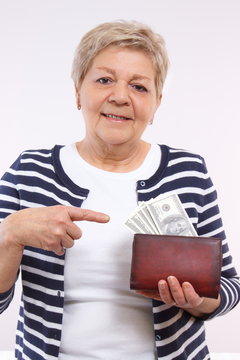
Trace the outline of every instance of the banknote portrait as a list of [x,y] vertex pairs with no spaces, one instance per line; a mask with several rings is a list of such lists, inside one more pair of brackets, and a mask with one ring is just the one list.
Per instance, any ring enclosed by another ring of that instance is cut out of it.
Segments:
[[183,216],[179,215],[171,215],[164,219],[161,223],[161,228],[162,228],[164,233],[170,235],[186,235],[189,230],[189,226],[187,221]]

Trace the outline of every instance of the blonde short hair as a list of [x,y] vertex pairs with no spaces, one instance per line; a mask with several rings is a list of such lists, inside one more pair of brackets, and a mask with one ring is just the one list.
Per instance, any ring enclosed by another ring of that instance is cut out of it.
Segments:
[[164,39],[157,33],[153,32],[149,26],[135,21],[130,21],[118,20],[120,21],[108,22],[99,25],[88,32],[84,35],[76,49],[72,67],[72,78],[77,89],[78,89],[82,82],[95,57],[101,51],[110,46],[117,46],[138,49],[146,53],[152,60],[156,72],[155,83],[157,95],[161,94],[163,86],[167,73],[169,62]]

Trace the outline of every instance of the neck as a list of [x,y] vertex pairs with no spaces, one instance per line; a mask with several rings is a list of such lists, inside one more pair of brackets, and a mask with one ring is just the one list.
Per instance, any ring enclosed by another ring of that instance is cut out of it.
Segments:
[[145,158],[149,150],[151,145],[143,140],[139,140],[137,143],[131,144],[110,145],[108,144],[100,145],[97,143],[91,143],[86,138],[81,141],[77,143],[77,149],[80,155],[85,161],[94,166],[98,168],[102,169],[106,171],[117,172],[127,172],[132,171],[136,169],[141,165]]

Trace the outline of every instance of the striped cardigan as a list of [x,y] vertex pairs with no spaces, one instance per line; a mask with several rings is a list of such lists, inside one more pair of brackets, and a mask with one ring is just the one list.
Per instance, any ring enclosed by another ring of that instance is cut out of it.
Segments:
[[[161,194],[177,193],[197,232],[201,236],[216,236],[222,238],[223,260],[221,283],[221,305],[208,319],[227,313],[236,305],[240,297],[240,283],[232,263],[224,233],[217,203],[217,196],[202,157],[183,150],[174,149],[161,144],[162,158],[160,166],[154,175],[148,179],[139,179],[136,185],[138,201],[146,201]],[[31,247],[25,247],[21,265],[22,285],[23,289],[16,335],[16,345],[15,354],[16,358],[30,360],[57,359],[60,347],[64,300],[64,256],[58,256],[51,252]],[[60,146],[56,145],[52,150],[33,150],[23,152],[2,178],[0,185],[0,221],[10,214],[20,209],[55,205],[60,204],[80,207],[88,195],[89,191],[78,186],[65,174],[59,159]],[[172,360],[197,360],[210,359],[205,339],[204,320],[193,317],[187,312],[176,307],[171,307],[159,301],[153,300],[155,339],[159,359]],[[0,311],[3,312],[11,302],[14,292],[14,287],[8,291],[0,295]]]

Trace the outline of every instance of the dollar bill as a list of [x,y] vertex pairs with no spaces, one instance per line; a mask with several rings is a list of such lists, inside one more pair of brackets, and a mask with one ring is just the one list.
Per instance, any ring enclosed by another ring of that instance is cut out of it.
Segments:
[[175,235],[196,236],[197,234],[183,206],[177,194],[173,194],[166,197],[158,197],[147,202],[147,206],[150,213],[157,228],[158,228],[159,234]]
[[138,209],[136,209],[129,217],[125,223],[132,231],[136,233],[136,232],[146,234],[152,234],[155,232],[152,232],[150,226],[148,226],[147,222],[145,222],[143,218],[139,216],[138,211]]
[[130,218],[126,220],[125,224],[129,229],[135,233],[143,233],[140,228],[138,228],[138,227]]
[[161,195],[156,198],[150,200],[146,202],[141,202],[139,205],[130,216],[124,224],[134,232],[156,234],[175,235],[194,236],[198,236],[189,218],[187,213],[182,204],[177,194],[172,194],[170,195]]
[[149,211],[146,203],[142,202],[144,203],[141,203],[137,211],[138,215],[147,226],[150,230],[152,234],[157,234],[159,233],[158,229],[155,224]]

